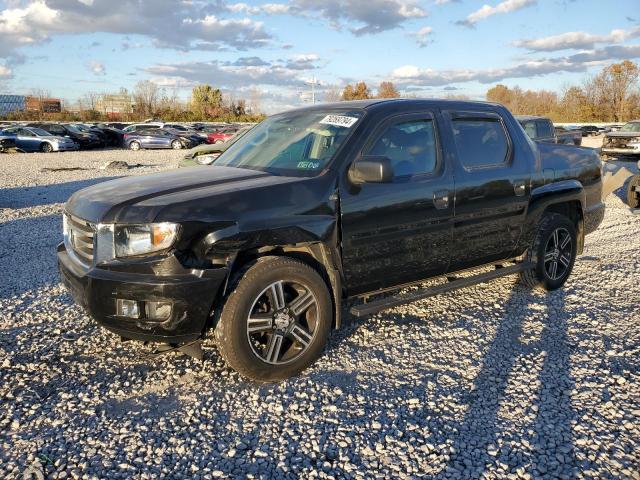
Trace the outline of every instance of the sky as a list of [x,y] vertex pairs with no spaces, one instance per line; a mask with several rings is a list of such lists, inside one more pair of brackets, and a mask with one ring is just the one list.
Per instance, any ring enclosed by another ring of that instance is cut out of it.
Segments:
[[271,0],[267,2],[220,0],[0,0],[0,94],[28,94],[34,90],[44,90],[71,103],[88,93],[116,92],[121,88],[132,90],[137,81],[150,80],[186,100],[193,85],[206,82],[238,98],[260,98],[260,108],[269,114],[310,103],[313,79],[319,102],[326,93],[362,79],[374,90],[381,81],[393,81],[402,93],[423,97],[440,97],[452,94],[481,99],[487,90],[498,83],[530,89],[546,89],[560,92],[570,84],[579,84],[608,64],[626,59],[640,61],[640,0]]

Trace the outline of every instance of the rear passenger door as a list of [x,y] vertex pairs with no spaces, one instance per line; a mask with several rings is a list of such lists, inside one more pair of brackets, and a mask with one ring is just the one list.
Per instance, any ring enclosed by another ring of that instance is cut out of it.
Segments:
[[446,116],[449,121],[456,161],[454,169],[455,193],[455,213],[453,229],[453,245],[450,272],[508,258],[514,250],[521,233],[530,195],[530,180],[533,164],[528,155],[515,155],[516,147],[511,138],[516,138],[513,125],[508,125],[499,114],[487,111],[470,112],[450,111]]
[[451,234],[453,181],[450,168],[441,152],[435,111],[416,114],[402,114],[382,122],[366,142],[358,157],[387,157],[394,168],[394,177],[390,183],[367,183],[353,186],[347,179],[340,190],[343,266],[348,294],[353,295],[385,288],[445,273],[448,265]]

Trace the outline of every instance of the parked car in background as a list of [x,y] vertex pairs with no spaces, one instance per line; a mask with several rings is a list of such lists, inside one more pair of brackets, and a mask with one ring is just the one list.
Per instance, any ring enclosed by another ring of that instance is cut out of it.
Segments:
[[201,144],[206,143],[206,136],[203,136],[192,130],[180,130],[166,125],[161,129],[163,130],[189,140],[192,146],[196,146]]
[[[316,105],[268,117],[227,149],[210,168],[186,168],[104,182],[75,192],[64,206],[63,239],[56,252],[62,279],[75,300],[101,325],[124,338],[163,343],[196,351],[209,330],[224,361],[242,375],[261,382],[279,381],[300,373],[322,355],[332,328],[341,328],[343,304],[354,301],[349,312],[359,317],[510,275],[519,275],[522,286],[550,291],[563,287],[584,247],[585,236],[596,230],[603,218],[601,163],[595,150],[530,141],[512,115],[501,105],[476,102],[402,99],[375,100]],[[444,282],[402,293],[408,285],[418,286],[435,277]],[[464,270],[468,275],[443,281]]]
[[607,133],[604,138],[601,150],[603,160],[607,159],[611,156],[640,155],[640,120],[636,120],[627,123],[617,131]]
[[45,130],[35,127],[24,127],[11,127],[0,132],[0,136],[13,138],[15,147],[26,152],[42,152],[46,153],[56,151],[61,151],[78,150],[79,146],[71,138],[53,135]]
[[536,116],[516,116],[516,118],[530,138],[535,141],[551,143],[580,146],[582,141],[582,133],[578,130],[573,131],[565,129],[561,127],[555,127],[550,119],[546,117]]
[[132,124],[125,127],[123,130],[124,133],[131,133],[152,128],[162,128],[165,123],[152,122],[147,123]]
[[583,137],[596,136],[600,135],[601,131],[599,127],[592,125],[588,125],[586,126],[581,126],[580,128]]
[[108,122],[106,123],[101,123],[96,126],[102,127],[113,128],[121,131],[128,125],[123,123],[117,122]]
[[0,129],[0,153],[6,152],[9,150],[16,148],[16,140],[14,135],[8,134],[4,134],[1,127]]
[[218,143],[222,143],[232,138],[242,127],[240,126],[229,126],[231,127],[226,127],[215,132],[208,134],[207,139],[207,143],[214,144]]
[[226,142],[214,144],[206,144],[200,145],[192,149],[184,156],[179,165],[179,167],[185,167],[203,165],[211,165],[220,155],[252,128],[252,126],[248,126],[238,131],[235,136]]
[[27,126],[40,128],[48,132],[52,135],[59,137],[64,137],[69,138],[79,145],[80,149],[90,149],[104,147],[104,142],[98,137],[90,133],[83,132],[73,127],[61,124],[41,122],[35,122],[30,124]]
[[171,148],[175,149],[190,148],[194,146],[191,140],[166,130],[156,128],[127,133],[124,134],[124,146],[129,149],[134,151],[142,149],[164,149]]

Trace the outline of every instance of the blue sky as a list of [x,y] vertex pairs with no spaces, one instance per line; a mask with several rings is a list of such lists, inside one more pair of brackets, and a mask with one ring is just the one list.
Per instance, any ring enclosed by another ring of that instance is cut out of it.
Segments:
[[325,92],[341,88],[348,82],[363,80],[374,89],[381,80],[393,80],[401,91],[419,96],[435,97],[453,93],[482,98],[487,89],[498,83],[526,88],[560,90],[568,84],[579,83],[602,67],[627,58],[640,62],[640,2],[636,0],[358,0],[271,0],[265,2],[222,0],[0,0],[0,93],[26,94],[40,88],[72,102],[89,92],[103,93],[117,91],[122,87],[132,89],[136,82],[149,79],[187,99],[193,84],[208,82],[237,97],[260,97],[260,107],[270,113],[305,103],[309,79],[317,77],[320,100]]

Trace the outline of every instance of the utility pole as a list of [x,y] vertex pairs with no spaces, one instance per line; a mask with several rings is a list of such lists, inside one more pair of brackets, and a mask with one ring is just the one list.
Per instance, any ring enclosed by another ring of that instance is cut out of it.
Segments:
[[311,81],[307,82],[306,83],[311,86],[311,98],[312,104],[315,104],[316,103],[315,92],[315,87],[317,83],[316,76],[312,77]]

